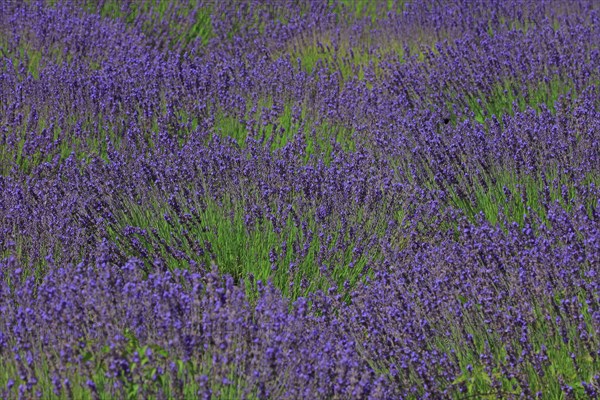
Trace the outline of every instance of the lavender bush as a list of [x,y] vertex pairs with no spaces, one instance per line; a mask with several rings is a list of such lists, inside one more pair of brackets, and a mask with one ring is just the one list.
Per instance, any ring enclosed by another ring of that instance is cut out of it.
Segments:
[[597,398],[600,389],[600,7],[596,1],[419,2],[354,0],[281,2],[184,0],[96,1],[28,0],[0,3],[0,366],[0,398],[310,399],[517,398],[572,399]]

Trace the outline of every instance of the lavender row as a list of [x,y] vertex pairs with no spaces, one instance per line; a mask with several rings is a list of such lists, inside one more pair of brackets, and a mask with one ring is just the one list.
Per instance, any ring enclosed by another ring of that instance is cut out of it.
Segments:
[[[114,250],[107,241],[99,247],[97,262],[57,266],[49,259],[50,270],[41,281],[21,278],[19,263],[13,258],[2,262],[2,316],[0,352],[5,360],[13,359],[15,368],[4,372],[5,395],[33,396],[50,380],[55,395],[93,394],[101,384],[103,392],[119,397],[136,386],[140,396],[183,397],[192,387],[201,397],[222,394],[286,398],[383,398],[411,396],[448,396],[465,391],[471,382],[510,397],[510,393],[552,393],[557,379],[564,381],[559,389],[567,393],[595,393],[598,378],[590,374],[598,367],[597,336],[600,325],[600,303],[597,280],[600,243],[597,208],[591,220],[584,211],[572,217],[556,208],[551,218],[565,227],[533,235],[531,228],[510,227],[506,232],[484,223],[478,229],[464,221],[456,235],[439,234],[432,243],[415,244],[400,252],[389,251],[373,279],[356,288],[347,302],[333,289],[288,303],[275,288],[258,283],[258,298],[251,303],[229,277],[197,273],[194,269],[155,273],[143,278],[141,261],[131,260],[124,265],[114,263]],[[561,377],[552,368],[557,362],[574,373]]]

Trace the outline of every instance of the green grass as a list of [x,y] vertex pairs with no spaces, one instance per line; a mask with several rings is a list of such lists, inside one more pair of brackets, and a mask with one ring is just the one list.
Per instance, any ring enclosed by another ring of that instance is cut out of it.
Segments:
[[[13,53],[10,52],[6,43],[0,37],[0,56],[3,56],[11,60],[14,67],[18,67],[21,63],[24,65],[26,73],[35,79],[39,79],[39,71],[45,62],[45,58],[41,50],[38,49],[34,46],[28,43],[24,44],[18,48],[18,50]],[[5,65],[0,66],[0,70],[6,70],[7,66]]]
[[306,105],[302,105],[299,115],[295,118],[293,107],[290,103],[285,104],[274,122],[263,122],[263,110],[268,111],[273,105],[272,101],[259,101],[259,110],[252,114],[249,104],[246,114],[243,118],[219,111],[215,111],[215,125],[213,129],[214,133],[222,137],[229,137],[235,140],[240,147],[246,147],[246,140],[249,136],[248,121],[253,132],[252,138],[264,143],[272,151],[280,150],[301,135],[305,146],[304,162],[308,163],[311,159],[319,159],[329,166],[334,148],[334,142],[347,152],[357,151],[356,134],[352,128],[313,117],[314,113]]
[[[133,202],[116,212],[117,225],[111,228],[110,236],[128,256],[134,256],[144,260],[150,270],[153,259],[146,255],[157,254],[164,260],[168,268],[187,268],[192,260],[208,269],[215,263],[220,273],[232,275],[238,283],[243,282],[250,297],[254,294],[257,279],[265,282],[269,280],[289,298],[294,299],[319,289],[324,290],[333,285],[342,290],[345,282],[353,286],[363,276],[369,263],[378,258],[377,254],[356,254],[347,230],[343,232],[341,222],[331,218],[326,224],[317,222],[314,209],[301,219],[290,214],[287,219],[274,225],[266,216],[258,220],[250,228],[245,222],[246,212],[240,203],[227,198],[217,201],[208,199],[198,200],[177,215],[170,206],[158,200],[154,200],[152,205],[146,204],[141,206]],[[370,215],[365,211],[358,210],[349,222],[353,227],[363,226],[369,233],[383,235],[387,225],[382,214]],[[121,234],[127,225],[143,229],[147,233],[125,237]],[[348,243],[342,252],[332,250],[343,242]],[[319,259],[329,267],[325,272],[320,269]],[[276,254],[276,261],[271,262],[271,253]],[[179,203],[182,208],[185,200],[179,199]],[[320,231],[324,231],[324,237],[319,237]]]
[[[545,223],[548,223],[548,207],[554,204],[558,204],[568,212],[573,211],[573,204],[578,204],[575,186],[571,178],[553,169],[545,173],[527,174],[499,170],[488,174],[481,174],[481,178],[469,179],[460,178],[458,185],[446,187],[449,197],[450,204],[463,210],[474,223],[478,214],[483,213],[487,220],[494,224],[501,222],[499,217],[501,213],[510,221],[516,222],[522,226],[526,215],[533,213]],[[600,184],[600,176],[591,175],[583,179],[583,184]],[[590,213],[595,204],[589,202],[586,206]]]
[[[447,354],[451,360],[459,365],[462,372],[451,381],[439,382],[447,387],[452,398],[506,398],[513,394],[518,396],[526,389],[534,395],[538,392],[543,392],[543,399],[560,399],[565,398],[560,385],[561,380],[574,389],[574,398],[587,399],[581,382],[592,383],[600,372],[600,358],[595,354],[599,340],[593,327],[591,314],[585,299],[597,298],[597,294],[587,293],[583,290],[577,289],[569,295],[558,289],[553,298],[533,298],[518,300],[531,302],[531,313],[527,312],[523,317],[528,323],[526,341],[520,342],[522,330],[518,327],[503,333],[504,327],[500,327],[484,313],[482,305],[476,302],[468,309],[464,309],[461,317],[451,316],[432,324],[432,331],[438,333],[428,339],[429,350]],[[420,385],[420,379],[410,368],[389,379],[397,383]],[[388,374],[392,365],[400,366],[401,360],[391,359],[370,360],[373,368],[379,373]],[[561,299],[579,299],[575,310],[566,315],[560,306]],[[506,376],[506,368],[516,374],[518,370],[527,376],[527,388],[517,379]],[[522,361],[515,367],[509,367],[507,356],[511,353],[516,360],[522,357]],[[583,328],[569,316],[578,313],[586,324]],[[544,354],[548,358],[537,365],[534,356]],[[491,368],[487,369],[482,356],[488,357]],[[464,305],[468,299],[459,296],[458,300]],[[420,309],[420,304],[413,304],[416,310]],[[525,349],[530,349],[529,354],[522,354]],[[364,338],[356,337],[358,344]],[[459,386],[463,386],[463,393],[459,392]],[[586,334],[587,338],[583,339],[581,334]]]
[[[399,13],[403,12],[406,1],[404,0],[382,0],[374,1],[352,0],[336,0],[337,12],[344,11],[350,12],[353,17],[360,18],[370,18],[373,23],[376,18],[386,15],[388,12]],[[333,5],[333,1],[329,0],[329,4]]]
[[[60,160],[64,160],[73,154],[80,160],[98,157],[106,161],[108,160],[108,143],[105,139],[108,137],[112,145],[118,149],[122,142],[120,135],[112,129],[105,130],[105,125],[100,122],[104,120],[100,114],[94,122],[86,116],[80,116],[73,114],[68,117],[62,130],[54,121],[50,121],[43,115],[47,113],[42,110],[38,111],[39,118],[35,126],[27,123],[31,110],[24,110],[23,122],[20,131],[15,132],[16,143],[12,146],[6,143],[0,144],[0,175],[7,175],[15,164],[24,174],[30,174],[34,168],[45,162],[52,162],[58,154]],[[32,154],[24,155],[24,149],[27,137],[31,139],[35,135],[46,135],[49,147],[38,149]],[[87,133],[80,136],[70,135],[66,132],[72,132],[77,129]]]
[[[92,120],[89,116],[70,114],[62,128],[47,118],[48,110],[38,110],[39,119],[35,125],[28,125],[31,110],[24,110],[21,129],[15,132],[15,145],[0,144],[0,175],[7,175],[15,164],[24,174],[30,174],[34,168],[45,162],[51,162],[57,154],[62,161],[74,153],[78,160],[89,160],[96,157],[109,161],[107,137],[117,151],[128,142],[113,128],[101,113]],[[253,139],[260,141],[272,151],[277,151],[296,140],[300,134],[305,145],[303,160],[306,164],[319,158],[328,166],[335,146],[339,146],[344,152],[356,151],[358,137],[352,128],[315,117],[315,112],[303,105],[297,118],[293,116],[293,108],[291,103],[285,104],[274,122],[264,123],[263,112],[267,112],[273,105],[273,101],[259,101],[258,110],[252,114],[250,104],[243,118],[225,112],[217,107],[211,107],[214,118],[214,124],[210,131],[209,139],[215,135],[233,138],[241,148],[246,147],[246,140],[249,136],[248,126],[253,133]],[[199,123],[199,117],[181,110],[174,110],[179,119],[177,128],[162,126],[172,137],[176,137],[180,146],[184,145],[195,131]],[[163,104],[163,109],[149,120],[143,119],[141,109],[136,123],[147,132],[141,139],[152,149],[153,138],[160,132],[159,119],[168,112]],[[40,135],[52,126],[53,131],[44,133],[53,144],[46,149],[25,156],[24,149],[26,139],[34,135]],[[71,133],[76,131],[87,133],[77,136]],[[251,121],[249,127],[246,121]]]
[[[515,82],[508,80],[495,84],[487,95],[481,92],[475,93],[470,93],[464,96],[464,100],[470,109],[475,115],[475,120],[480,123],[484,123],[489,118],[493,115],[497,117],[500,122],[505,114],[513,115],[516,110],[523,112],[527,107],[531,107],[539,112],[542,105],[546,106],[551,112],[555,112],[555,105],[561,95],[565,95],[575,89],[572,83],[563,79],[556,74],[552,79],[532,82],[527,85],[527,95],[525,95],[522,87]],[[455,121],[455,117],[450,118]]]
[[[592,383],[596,375],[600,373],[600,361],[592,352],[597,346],[597,340],[591,324],[591,317],[584,301],[580,311],[587,323],[586,332],[593,342],[587,346],[580,338],[578,328],[554,308],[548,304],[540,304],[535,307],[534,315],[535,321],[529,332],[529,343],[534,354],[542,352],[542,345],[546,347],[545,353],[548,359],[542,364],[541,373],[527,356],[520,368],[527,374],[531,393],[543,392],[545,398],[562,398],[562,391],[559,383],[561,379],[574,389],[575,398],[586,398],[582,382]],[[466,324],[466,329],[473,337],[472,345],[458,338],[460,334],[455,332],[455,353],[464,372],[451,385],[465,384],[467,391],[466,395],[476,396],[486,393],[500,395],[491,385],[493,379],[500,382],[503,393],[519,394],[524,390],[515,379],[509,379],[502,374],[500,367],[505,361],[507,350],[504,346],[499,346],[500,339],[497,335],[485,332],[484,316],[480,315],[477,320]],[[489,353],[499,367],[489,373],[485,371],[479,355]],[[517,359],[524,348],[516,337],[511,344]],[[566,343],[561,333],[564,329],[569,339]],[[562,317],[560,323],[555,322],[557,317]],[[470,364],[472,371],[466,369]],[[445,350],[451,350],[446,345]]]
[[[289,55],[292,60],[300,59],[302,67],[307,73],[313,73],[318,65],[339,73],[344,82],[355,77],[360,80],[364,80],[366,69],[371,68],[376,77],[381,77],[385,74],[382,65],[382,60],[400,62],[405,62],[404,50],[405,40],[400,38],[379,38],[375,39],[368,35],[361,39],[360,45],[354,45],[343,39],[335,44],[328,34],[314,34],[303,38],[297,39],[290,44],[286,52],[280,56]],[[411,41],[408,45],[412,54],[420,54],[422,50],[419,41]],[[422,41],[428,41],[424,37]]]
[[[212,351],[206,351],[199,359],[192,361],[184,361],[180,358],[171,357],[168,352],[159,346],[150,344],[142,346],[131,332],[125,329],[126,344],[117,350],[120,358],[124,358],[129,366],[132,376],[121,375],[107,378],[106,373],[110,371],[107,359],[114,351],[105,345],[100,349],[91,347],[91,343],[86,344],[84,348],[76,348],[74,352],[81,357],[82,362],[66,365],[71,388],[68,392],[63,383],[59,396],[54,391],[50,367],[59,356],[58,354],[49,355],[46,350],[39,348],[31,349],[42,356],[33,367],[24,367],[28,377],[37,379],[38,383],[33,391],[40,391],[44,399],[95,399],[109,400],[124,394],[126,399],[131,400],[142,398],[196,398],[200,385],[193,377],[204,374],[210,376],[212,360]],[[243,392],[249,400],[257,399],[256,391],[245,378],[239,376],[239,368],[244,367],[234,364],[229,367],[230,371],[227,375],[230,383],[225,384],[221,381],[210,381],[209,385],[213,393],[213,398],[225,400],[240,398]],[[14,381],[14,386],[8,393],[11,398],[17,398],[19,385],[27,383],[19,378],[19,372],[24,370],[13,358],[9,359],[0,357],[3,367],[0,373],[0,388],[5,389],[10,378]],[[90,377],[98,388],[95,395],[88,386],[87,381]],[[146,349],[151,349],[154,360],[150,361],[146,355]],[[175,361],[176,371],[170,370],[170,361]],[[163,374],[159,373],[158,366],[163,367]],[[25,360],[26,354],[19,354]],[[120,389],[115,390],[115,383]]]
[[[18,46],[11,51],[8,44],[8,38],[5,36],[0,36],[0,55],[11,60],[14,67],[18,67],[22,63],[25,67],[25,72],[34,79],[38,79],[41,71],[46,65],[53,64],[61,66],[65,64],[70,64],[73,62],[75,55],[73,51],[67,52],[62,42],[56,42],[47,47],[43,47],[39,39],[31,31],[23,31],[18,40]],[[103,60],[77,55],[77,62],[84,64],[87,63],[91,69],[98,69]],[[0,66],[0,70],[5,70],[6,66],[3,62]]]
[[[193,42],[197,39],[205,46],[213,36],[211,12],[211,6],[201,6],[199,0],[190,0],[178,2],[167,0],[154,0],[136,1],[127,3],[116,0],[108,0],[100,3],[96,0],[88,0],[83,8],[89,13],[95,13],[105,18],[118,19],[131,26],[136,25],[149,37],[154,37],[156,41],[164,43],[171,48],[178,46],[184,51]],[[163,23],[167,23],[168,31],[168,36],[162,31],[164,28]],[[147,18],[143,23],[139,24],[140,18]],[[174,23],[178,20],[182,21],[178,24]],[[154,29],[160,27],[159,32]]]

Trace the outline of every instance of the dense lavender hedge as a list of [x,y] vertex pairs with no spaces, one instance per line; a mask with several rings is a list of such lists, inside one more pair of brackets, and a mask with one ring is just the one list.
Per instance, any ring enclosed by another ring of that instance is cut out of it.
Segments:
[[508,1],[499,2],[439,1],[204,2],[192,0],[89,1],[31,0],[0,3],[0,398],[203,398],[208,399],[597,398],[600,386],[600,12],[598,2]]

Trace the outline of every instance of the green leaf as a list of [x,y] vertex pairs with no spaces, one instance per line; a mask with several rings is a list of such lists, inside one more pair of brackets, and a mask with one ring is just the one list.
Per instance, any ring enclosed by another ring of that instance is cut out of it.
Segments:
[[139,384],[135,384],[131,386],[128,391],[128,397],[132,399],[134,399],[138,397],[139,389]]
[[492,381],[490,377],[486,372],[482,370],[480,374],[479,375],[483,381],[484,381],[489,384],[492,384]]
[[177,360],[176,364],[177,364],[179,371],[180,372],[184,372],[185,368],[184,362],[181,360]]
[[94,358],[92,353],[89,351],[83,355],[83,362],[86,362],[92,360]]
[[467,389],[468,393],[472,393],[475,385],[475,383],[473,379],[469,379],[468,383],[467,384]]
[[452,383],[454,385],[462,383],[466,381],[467,381],[468,377],[467,376],[463,374],[456,378]]
[[157,345],[151,345],[151,347],[154,353],[158,354],[163,357],[167,358],[168,356],[168,351]]

